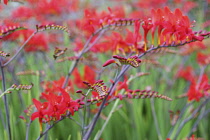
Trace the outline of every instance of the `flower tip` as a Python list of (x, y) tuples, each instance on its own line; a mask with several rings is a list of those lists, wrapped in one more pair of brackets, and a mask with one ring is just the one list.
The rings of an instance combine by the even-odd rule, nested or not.
[(85, 102), (81, 102), (78, 104), (83, 105), (85, 104)]
[(91, 84), (85, 81), (82, 82), (89, 87), (91, 87)]
[(85, 84), (90, 84), (88, 82), (84, 81), (82, 82)]
[(103, 80), (100, 80), (96, 81), (96, 83), (102, 83), (103, 85)]
[[(82, 91), (81, 90), (77, 90), (76, 93), (82, 93)], [(84, 82), (83, 81), (83, 83), (84, 83)]]
[(167, 99), (168, 101), (172, 101), (172, 99), (168, 97)]
[(137, 62), (140, 63), (143, 61), (141, 59), (137, 59)]
[(105, 67), (113, 63), (115, 63), (117, 62), (113, 59), (109, 59), (111, 60), (107, 60), (103, 65), (103, 67)]
[(23, 116), (19, 116), (20, 119), (25, 120), (25, 117)]
[(113, 59), (114, 58), (118, 59), (122, 57), (115, 55), (113, 55)]

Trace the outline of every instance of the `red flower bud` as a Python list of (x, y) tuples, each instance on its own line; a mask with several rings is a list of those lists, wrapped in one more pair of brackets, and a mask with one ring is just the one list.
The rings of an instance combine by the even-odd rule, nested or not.
[(103, 67), (105, 67), (113, 63), (115, 63), (117, 62), (113, 59), (109, 59), (111, 60), (107, 60), (103, 65)]

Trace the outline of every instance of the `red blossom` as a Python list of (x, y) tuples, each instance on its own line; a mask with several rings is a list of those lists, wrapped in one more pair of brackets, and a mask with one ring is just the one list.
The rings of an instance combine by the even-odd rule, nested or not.
[(4, 4), (8, 5), (6, 4), (8, 4), (8, 0), (4, 0)]
[(113, 63), (116, 63), (117, 64), (115, 60), (114, 59), (110, 59), (106, 61), (103, 65), (103, 67), (105, 67)]
[(210, 54), (197, 53), (197, 60), (200, 65), (209, 65), (210, 63)]
[(180, 70), (179, 71), (177, 74), (177, 77), (180, 77), (185, 79), (186, 80), (192, 82), (190, 83), (194, 83), (196, 80), (195, 74), (192, 67), (190, 66), (186, 66), (188, 67), (183, 68)]
[(87, 35), (88, 36), (93, 33), (96, 29), (101, 27), (107, 24), (111, 24), (115, 22), (115, 20), (119, 18), (123, 18), (125, 16), (124, 11), (122, 7), (116, 7), (112, 9), (110, 8), (108, 8), (109, 12), (102, 11), (101, 13), (98, 12), (94, 9), (86, 9), (84, 12), (84, 19), (83, 19), (79, 21), (78, 22), (79, 27), (84, 31), (86, 31)]
[(96, 75), (94, 70), (87, 66), (85, 66), (84, 69), (84, 75), (82, 76), (76, 67), (76, 69), (75, 69), (73, 73), (74, 77), (74, 84), (79, 88), (86, 88), (86, 87), (83, 83), (83, 81), (86, 81), (90, 83), (94, 83), (95, 81), (95, 79)]
[(194, 83), (193, 82), (190, 86), (190, 87), (187, 93), (188, 99), (189, 101), (194, 100), (199, 101), (202, 96), (203, 98), (203, 95), (200, 91), (196, 89), (196, 84)]
[[(118, 94), (123, 88), (126, 92), (128, 89), (128, 85), (127, 80), (128, 80), (126, 76), (125, 76), (123, 81), (119, 81), (115, 91), (113, 94), (114, 96), (118, 95)], [(111, 82), (113, 83), (112, 79)]]
[(181, 47), (180, 52), (181, 55), (188, 55), (196, 51), (203, 50), (207, 48), (204, 44), (203, 42), (197, 41), (196, 42), (192, 42), (188, 44), (184, 45), (186, 46)]
[(33, 102), (37, 110), (38, 111), (34, 112), (31, 116), (31, 119), (32, 121), (37, 118), (39, 118), (40, 128), (40, 132), (42, 132), (42, 121), (43, 119), (47, 120), (46, 115), (45, 117), (48, 105), (48, 103), (46, 102), (42, 103), (39, 101), (35, 99), (33, 99)]
[(59, 87), (58, 88), (58, 89), (61, 93), (61, 95), (57, 95), (51, 92), (49, 94), (43, 93), (42, 94), (43, 98), (47, 101), (43, 103), (42, 103), (35, 99), (33, 99), (33, 102), (37, 110), (38, 111), (34, 112), (31, 116), (31, 119), (32, 121), (37, 118), (39, 118), (40, 126), (40, 130), (42, 133), (42, 126), (43, 118), (46, 122), (51, 121), (56, 121), (60, 119), (61, 119), (61, 117), (67, 114), (68, 115), (69, 115), (68, 112), (70, 112), (72, 116), (73, 114), (74, 116), (74, 112), (77, 111), (80, 105), (77, 102), (77, 101), (72, 100), (69, 94), (63, 89)]
[(147, 48), (147, 41), (148, 43), (147, 39), (147, 35), (149, 31), (153, 26), (153, 25), (150, 20), (144, 20), (144, 24), (142, 26), (144, 30), (144, 42), (145, 44), (144, 49), (146, 52)]
[(196, 82), (191, 83), (190, 87), (187, 93), (188, 99), (188, 100), (192, 101), (190, 100), (193, 100), (199, 101), (201, 99), (199, 98), (205, 97), (209, 97), (210, 95), (210, 84), (208, 82), (208, 77), (207, 75), (203, 75), (201, 79), (201, 82), (199, 83), (194, 83)]
[[(50, 93), (50, 92), (54, 93), (58, 93), (61, 91), (57, 88), (60, 87), (62, 87), (64, 82), (65, 82), (65, 77), (61, 76), (63, 77), (60, 77), (60, 79), (52, 81), (48, 81), (44, 82), (41, 84), (44, 90), (44, 93)], [(68, 90), (72, 93), (74, 93), (74, 89), (71, 81), (69, 80), (67, 83), (67, 88), (65, 89), (70, 89)]]
[(42, 93), (42, 96), (48, 101), (49, 105), (49, 107), (47, 111), (47, 115), (51, 117), (52, 120), (58, 120), (62, 117), (60, 116), (65, 112), (63, 112), (59, 109), (60, 107), (61, 102), (62, 98), (62, 96), (58, 95), (55, 94), (50, 92), (49, 94)]
[(21, 6), (19, 7), (12, 12), (12, 17), (15, 18), (21, 19), (24, 20), (28, 20), (28, 19), (33, 17), (34, 14), (32, 9), (28, 7), (24, 6)]
[(74, 115), (74, 112), (78, 110), (79, 106), (79, 104), (71, 99), (70, 95), (63, 89), (58, 87), (62, 95), (61, 106), (61, 110), (63, 111), (60, 111), (64, 113), (62, 113), (63, 115), (66, 111), (70, 111), (71, 115)]
[(188, 17), (183, 15), (180, 9), (177, 9), (173, 12), (172, 13), (168, 7), (163, 8), (165, 9), (158, 9), (157, 11), (153, 10), (151, 11), (152, 15), (152, 23), (156, 25), (154, 27), (152, 33), (153, 34), (154, 34), (154, 30), (157, 26), (159, 27), (158, 32), (159, 37), (158, 40), (158, 44), (165, 42), (168, 44), (172, 43), (172, 41), (173, 41), (177, 43), (181, 43), (179, 42), (183, 41), (199, 40), (199, 41), (203, 40), (203, 38), (202, 36), (198, 36), (192, 31), (191, 27), (193, 26), (190, 22), (189, 18)]

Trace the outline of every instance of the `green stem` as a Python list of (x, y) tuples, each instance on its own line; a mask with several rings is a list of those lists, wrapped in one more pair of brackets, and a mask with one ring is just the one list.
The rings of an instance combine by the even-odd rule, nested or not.
[(21, 51), (31, 39), (37, 32), (38, 31), (36, 31), (32, 33), (30, 37), (26, 40), (22, 46), (21, 47), (20, 46), (18, 50), (12, 58), (4, 64), (3, 63), (2, 67), (6, 67), (12, 60), (14, 60)]
[(101, 129), (96, 135), (94, 139), (95, 140), (99, 140), (99, 139), (101, 135), (108, 123), (112, 115), (116, 109), (117, 105), (120, 100), (118, 99), (117, 99), (114, 104), (111, 111), (110, 112), (106, 120)]
[(157, 120), (157, 116), (155, 110), (154, 104), (154, 100), (152, 97), (150, 100), (152, 113), (155, 124), (156, 130), (158, 135), (158, 139), (161, 140), (162, 140), (162, 137), (160, 132), (160, 128)]
[[(5, 105), (4, 108), (5, 106), (6, 116), (6, 127), (9, 138), (9, 140), (13, 139), (11, 137), (11, 133), (10, 120), (9, 107), (8, 100), (7, 96), (4, 96), (4, 105)], [(0, 60), (0, 66), (2, 77), (2, 87), (3, 91), (6, 91), (6, 83), (4, 71), (3, 65), (1, 59)], [(2, 94), (4, 94), (3, 92), (1, 95), (3, 96)]]

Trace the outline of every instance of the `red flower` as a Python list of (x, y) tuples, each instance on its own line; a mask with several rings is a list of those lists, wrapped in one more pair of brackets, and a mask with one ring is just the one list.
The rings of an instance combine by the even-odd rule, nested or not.
[(124, 11), (122, 7), (117, 7), (113, 9), (115, 10), (111, 10), (111, 8), (108, 8), (109, 12), (108, 13), (103, 11), (104, 12), (98, 13), (95, 9), (87, 10), (87, 8), (84, 12), (84, 19), (83, 19), (79, 21), (78, 22), (79, 27), (83, 30), (86, 31), (87, 35), (88, 36), (94, 32), (94, 31), (102, 26), (107, 25), (105, 24), (110, 24), (114, 22), (115, 22), (115, 20), (119, 18), (123, 18), (125, 16)]
[(203, 50), (207, 48), (204, 44), (203, 42), (197, 41), (196, 42), (192, 42), (188, 44), (184, 45), (186, 46), (181, 47), (180, 52), (181, 55), (187, 55), (191, 54), (191, 53), (199, 50)]
[(210, 84), (208, 84), (208, 76), (204, 75), (203, 75), (200, 83), (196, 83), (194, 82), (191, 84), (189, 89), (187, 93), (188, 99), (188, 100), (192, 101), (190, 100), (194, 100), (198, 101), (201, 99), (199, 98), (205, 97), (209, 97), (210, 95)]
[(47, 94), (43, 93), (42, 92), (42, 96), (48, 101), (49, 105), (49, 107), (47, 111), (47, 115), (53, 120), (58, 120), (62, 117), (60, 116), (64, 113), (59, 109), (61, 102), (62, 98), (63, 97), (52, 93)]
[(199, 101), (202, 96), (203, 98), (203, 95), (200, 91), (196, 89), (196, 84), (194, 83), (193, 82), (190, 86), (190, 87), (187, 93), (188, 99), (189, 101), (194, 100)]
[(4, 4), (6, 4), (7, 6), (8, 0), (4, 0)]
[[(44, 82), (41, 84), (44, 90), (44, 93), (49, 93), (51, 92), (56, 94), (60, 92), (60, 89), (59, 91), (58, 87), (62, 87), (64, 82), (65, 82), (65, 77), (62, 76), (59, 80), (49, 81)], [(71, 93), (74, 93), (74, 89), (70, 80), (69, 80), (67, 84), (67, 88), (65, 89), (70, 89)]]
[(47, 102), (42, 103), (38, 101), (35, 99), (33, 99), (33, 103), (34, 103), (37, 110), (37, 112), (34, 112), (31, 117), (32, 122), (35, 118), (39, 118), (40, 126), (40, 130), (42, 133), (42, 122), (44, 118), (46, 122), (51, 121), (56, 121), (60, 119), (61, 119), (61, 117), (65, 115), (69, 112), (72, 114), (70, 115), (74, 115), (74, 112), (78, 110), (80, 105), (76, 102), (78, 101), (73, 101), (68, 93), (63, 89), (59, 87), (57, 87), (59, 91), (60, 91), (62, 95), (57, 95), (51, 92), (48, 94), (42, 93), (42, 96)]
[(209, 65), (210, 63), (210, 54), (204, 55), (206, 54), (201, 53), (197, 53), (197, 60), (200, 65)]
[(42, 132), (42, 121), (43, 119), (47, 120), (46, 115), (45, 117), (46, 113), (47, 110), (46, 110), (48, 107), (48, 103), (46, 102), (42, 103), (35, 99), (33, 99), (33, 102), (37, 110), (37, 111), (32, 114), (31, 117), (31, 121), (32, 121), (37, 118), (39, 118), (40, 128), (40, 132)]
[(148, 43), (147, 39), (147, 35), (149, 31), (153, 26), (154, 25), (150, 22), (152, 21), (146, 20), (144, 20), (144, 24), (142, 26), (144, 30), (144, 42), (145, 44), (144, 49), (146, 52), (147, 48), (147, 41)]
[(154, 36), (154, 31), (157, 26), (159, 26), (158, 33), (159, 36), (158, 37), (158, 44), (165, 42), (168, 44), (172, 43), (173, 40), (176, 43), (181, 43), (179, 42), (184, 41), (198, 40), (200, 41), (204, 39), (202, 36), (196, 36), (196, 35), (192, 30), (191, 28), (192, 26), (188, 17), (183, 15), (180, 9), (176, 9), (174, 13), (170, 11), (171, 10), (167, 7), (165, 7), (164, 10), (160, 9), (156, 10), (158, 11), (153, 10), (151, 11), (152, 15), (152, 23), (155, 24), (152, 33)]
[[(126, 76), (125, 75), (123, 83), (122, 81), (119, 81), (115, 91), (113, 94), (115, 96), (117, 96), (119, 92), (123, 89), (124, 89), (124, 91), (130, 90), (128, 89), (128, 85), (127, 80), (128, 80)], [(111, 82), (113, 83), (112, 79)]]
[(22, 6), (19, 7), (15, 10), (13, 11), (12, 16), (13, 18), (24, 19), (22, 20), (27, 20), (32, 17), (33, 17), (34, 14), (32, 9), (28, 7)]
[(196, 80), (196, 78), (192, 67), (188, 66), (189, 67), (183, 68), (177, 73), (177, 77), (180, 77), (185, 79), (186, 80), (192, 82), (190, 83), (194, 83)]
[(79, 104), (71, 99), (70, 95), (64, 90), (65, 89), (60, 88), (59, 89), (62, 95), (62, 97), (61, 104), (62, 102), (61, 107), (61, 112), (63, 112), (63, 113), (67, 111), (70, 111), (72, 116), (74, 115), (74, 112), (78, 110), (79, 106)]
[(84, 68), (84, 74), (82, 77), (77, 68), (75, 69), (73, 73), (74, 77), (74, 82), (78, 88), (86, 88), (86, 87), (83, 83), (83, 81), (87, 81), (87, 82), (92, 84), (93, 83), (95, 82), (95, 78), (96, 76), (95, 71), (93, 71), (90, 67), (86, 66)]
[[(24, 48), (26, 52), (42, 51), (48, 51), (49, 48), (48, 45), (47, 37), (43, 34), (36, 34), (27, 44), (25, 48)], [(27, 31), (23, 32), (25, 42), (28, 38), (33, 32), (32, 30), (31, 30), (25, 30)]]

